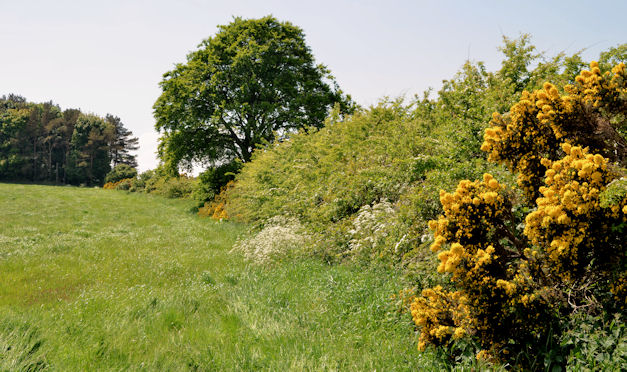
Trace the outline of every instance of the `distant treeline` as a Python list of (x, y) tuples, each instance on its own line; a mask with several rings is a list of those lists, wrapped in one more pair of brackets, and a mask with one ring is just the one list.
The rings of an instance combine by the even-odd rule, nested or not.
[(33, 103), (18, 95), (0, 96), (0, 180), (72, 184), (99, 185), (103, 183), (107, 173), (117, 164), (127, 164), (133, 167), (137, 167), (136, 156), (129, 153), (138, 149), (138, 139), (126, 128), (118, 117), (108, 114), (104, 118), (84, 113), (77, 109), (62, 110), (59, 106), (51, 102)]

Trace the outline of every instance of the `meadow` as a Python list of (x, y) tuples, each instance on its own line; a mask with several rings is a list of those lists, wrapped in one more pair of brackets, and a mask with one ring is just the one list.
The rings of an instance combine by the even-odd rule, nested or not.
[(398, 273), (388, 269), (326, 264), (316, 259), (293, 259), (266, 267), (247, 262), (231, 248), (247, 226), (201, 218), (189, 211), (194, 202), (151, 195), (85, 188), (12, 184), (0, 184), (0, 371), (75, 370), (398, 370), (439, 369), (433, 353), (416, 353), (415, 333), (407, 314), (398, 315), (389, 296), (402, 288)]

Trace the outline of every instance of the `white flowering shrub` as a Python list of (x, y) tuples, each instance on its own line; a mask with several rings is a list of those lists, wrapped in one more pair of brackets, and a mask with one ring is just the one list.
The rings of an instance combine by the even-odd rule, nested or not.
[(310, 239), (304, 228), (297, 219), (283, 216), (275, 216), (267, 221), (263, 228), (257, 233), (237, 242), (232, 251), (242, 252), (246, 259), (259, 263), (272, 263), (294, 255), (296, 253), (302, 251), (305, 246)]
[(371, 206), (367, 205), (362, 206), (352, 222), (352, 227), (348, 232), (350, 239), (348, 244), (349, 248), (345, 255), (353, 260), (369, 260), (383, 258), (398, 257), (401, 252), (403, 244), (406, 240), (403, 227), (398, 218), (398, 213), (393, 204), (386, 200), (383, 200)]

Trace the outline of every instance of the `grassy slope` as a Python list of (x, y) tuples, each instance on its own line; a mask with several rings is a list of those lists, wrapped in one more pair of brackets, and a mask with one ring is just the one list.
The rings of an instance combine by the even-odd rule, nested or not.
[(398, 289), (394, 274), (341, 266), (327, 266), (315, 261), (296, 261), (265, 268), (248, 264), (228, 250), (243, 228), (235, 224), (210, 222), (186, 212), (190, 205), (183, 201), (111, 191), (62, 187), (0, 184), (0, 371), (45, 367), (55, 370), (350, 370), (411, 370), (435, 367), (430, 355), (416, 353), (409, 323), (391, 315), (387, 306), (389, 295)]

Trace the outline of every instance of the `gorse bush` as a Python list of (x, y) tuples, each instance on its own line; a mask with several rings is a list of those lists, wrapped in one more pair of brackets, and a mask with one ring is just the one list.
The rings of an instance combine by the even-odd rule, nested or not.
[(233, 181), (229, 181), (226, 185), (222, 187), (222, 191), (213, 198), (213, 200), (204, 202), (203, 206), (199, 208), (197, 214), (202, 217), (210, 217), (215, 220), (221, 220), (228, 219), (228, 215), (225, 208), (227, 201), (227, 195), (229, 191), (234, 185)]
[(122, 179), (115, 182), (108, 182), (103, 185), (103, 189), (116, 190), (127, 190), (131, 189), (134, 179), (132, 178), (125, 178), (127, 179)]
[[(594, 153), (598, 153), (613, 161), (623, 162), (627, 156), (627, 143), (619, 131), (624, 131), (625, 113), (627, 109), (621, 86), (625, 84), (625, 71), (623, 63), (602, 74), (598, 63), (592, 62), (591, 69), (576, 77), (576, 84), (564, 86), (567, 95), (561, 95), (555, 85), (548, 83), (544, 84), (544, 88), (531, 93), (524, 92), (522, 98), (505, 117), (495, 113), (489, 129), (485, 133), (485, 141), (481, 148), (489, 153), (489, 160), (507, 165), (510, 169), (518, 174), (518, 183), (524, 191), (529, 201), (535, 200), (539, 195), (543, 177), (548, 166), (541, 164), (541, 159), (556, 160), (561, 153), (559, 143), (566, 142), (585, 144)], [(619, 122), (622, 125), (611, 125)]]
[(118, 164), (106, 175), (105, 180), (106, 183), (114, 183), (123, 179), (132, 179), (137, 177), (137, 170), (129, 165), (125, 164)]
[[(603, 317), (624, 311), (627, 294), (625, 260), (627, 213), (627, 197), (616, 192), (602, 204), (601, 196), (609, 185), (625, 174), (625, 138), (619, 134), (627, 122), (627, 86), (624, 63), (604, 73), (593, 61), (590, 71), (583, 71), (575, 80), (575, 85), (565, 85), (563, 96), (552, 83), (532, 93), (525, 93), (504, 117), (495, 113), (481, 150), (488, 151), (490, 160), (503, 163), (516, 174), (520, 189), (512, 189), (486, 173), (481, 181), (461, 181), (454, 193), (440, 192), (443, 215), (428, 224), (436, 235), (431, 247), (441, 261), (437, 271), (449, 274), (449, 290), (440, 286), (425, 290), (411, 304), (412, 318), (420, 328), (419, 349), (432, 345), (449, 347), (460, 339), (469, 338), (479, 343), (478, 358), (509, 362), (522, 367), (536, 369), (543, 367), (521, 356), (532, 354), (537, 344), (558, 345), (572, 314), (585, 313)], [(549, 364), (563, 365), (570, 350), (569, 344), (562, 349), (555, 345), (554, 358)]]
[(242, 164), (240, 161), (234, 161), (214, 167), (211, 167), (198, 175), (198, 183), (194, 191), (194, 199), (199, 201), (199, 206), (203, 206), (207, 202), (214, 200), (223, 190), (229, 182), (233, 181), (236, 175), (241, 170)]
[(116, 190), (122, 190), (126, 191), (131, 189), (133, 180), (132, 178), (126, 178), (128, 179), (123, 179), (119, 181), (114, 184)]

